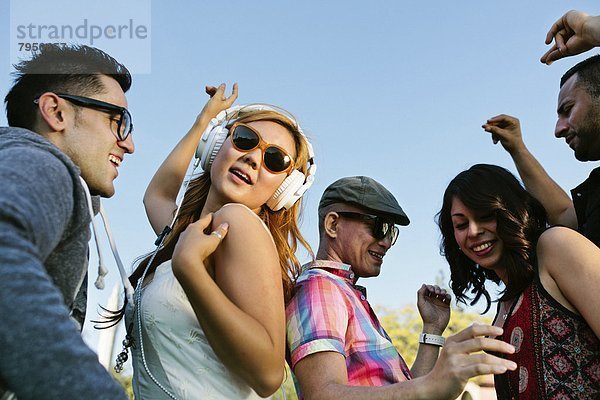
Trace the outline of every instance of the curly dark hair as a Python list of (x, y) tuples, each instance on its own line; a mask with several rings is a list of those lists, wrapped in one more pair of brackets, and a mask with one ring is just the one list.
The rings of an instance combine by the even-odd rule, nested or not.
[[(497, 222), (497, 235), (504, 244), (504, 251), (499, 262), (506, 268), (508, 280), (500, 301), (516, 298), (531, 282), (534, 276), (535, 250), (538, 238), (547, 226), (547, 215), (541, 203), (528, 193), (512, 173), (499, 166), (484, 164), (477, 164), (457, 175), (449, 184), (444, 194), (442, 207), (436, 217), (442, 235), (440, 247), (440, 252), (447, 260), (451, 269), (450, 286), (458, 301), (472, 305), (478, 302), (483, 294), (487, 303), (484, 313), (489, 310), (492, 300), (485, 286), (487, 279), (500, 284), (500, 279), (494, 271), (482, 268), (464, 254), (455, 239), (451, 213), (453, 199), (458, 198), (470, 209), (495, 215)], [(469, 290), (473, 297), (468, 295)]]

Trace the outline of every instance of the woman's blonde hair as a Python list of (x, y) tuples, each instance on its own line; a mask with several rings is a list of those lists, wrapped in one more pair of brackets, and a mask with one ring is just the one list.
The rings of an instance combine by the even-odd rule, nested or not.
[[(282, 209), (278, 211), (272, 211), (264, 204), (261, 209), (259, 216), (267, 226), (274, 240), (278, 254), (286, 303), (293, 297), (295, 281), (300, 273), (301, 265), (295, 254), (299, 242), (314, 259), (313, 253), (310, 246), (302, 235), (298, 226), (302, 205), (302, 198), (289, 209)], [(209, 171), (204, 171), (200, 176), (191, 180), (182, 201), (181, 207), (171, 233), (167, 236), (163, 246), (157, 254), (148, 272), (152, 271), (161, 263), (170, 259), (180, 234), (192, 223), (199, 219), (207, 198), (211, 183)], [(279, 124), (286, 128), (292, 135), (295, 143), (296, 157), (294, 161), (297, 169), (306, 175), (308, 169), (309, 153), (305, 137), (288, 117), (276, 112), (263, 110), (259, 111), (241, 112), (236, 119), (228, 124), (228, 128), (235, 122), (271, 121)], [(144, 255), (130, 278), (135, 287), (150, 259), (150, 255)]]

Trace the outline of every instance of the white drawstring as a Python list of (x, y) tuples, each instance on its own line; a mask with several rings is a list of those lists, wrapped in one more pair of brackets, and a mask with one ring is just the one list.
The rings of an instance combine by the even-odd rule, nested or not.
[(100, 214), (107, 234), (110, 246), (118, 268), (124, 288), (126, 297), (128, 301), (133, 302), (134, 289), (131, 284), (126, 273), (115, 243), (105, 210), (104, 209), (102, 203), (100, 203)]
[(101, 254), (96, 226), (94, 220), (94, 214), (91, 197), (88, 186), (81, 176), (79, 176), (80, 181), (84, 190), (85, 195), (87, 203), (89, 215), (90, 215), (93, 235), (99, 262), (98, 267), (98, 276), (95, 282), (96, 288), (100, 289), (104, 289), (105, 286), (104, 281), (104, 277), (107, 275), (108, 271), (103, 262), (102, 254)]
[[(104, 264), (99, 244), (97, 230), (94, 221), (95, 216), (94, 214), (91, 197), (88, 186), (82, 177), (79, 176), (86, 197), (89, 213), (91, 218), (91, 222), (94, 239), (99, 262), (98, 269), (98, 276), (95, 282), (95, 287), (101, 290), (105, 288), (104, 277), (107, 275), (108, 271)], [(133, 294), (134, 290), (129, 280), (125, 271), (115, 243), (112, 234), (105, 212), (101, 203), (100, 204), (100, 212), (114, 258), (117, 264), (128, 302), (129, 300), (133, 305)]]

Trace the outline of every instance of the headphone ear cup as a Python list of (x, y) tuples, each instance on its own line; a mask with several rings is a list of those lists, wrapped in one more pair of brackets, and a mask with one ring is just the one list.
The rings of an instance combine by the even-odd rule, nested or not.
[(303, 186), (306, 178), (304, 174), (297, 170), (293, 170), (291, 174), (286, 178), (272, 196), (267, 202), (267, 206), (274, 211), (278, 211), (283, 208), (287, 209), (291, 208), (302, 195), (303, 194), (297, 194), (298, 190)]
[(201, 166), (204, 171), (207, 171), (210, 167), (228, 135), (228, 131), (225, 127), (221, 126), (217, 126), (208, 133), (208, 137), (206, 141), (202, 150), (201, 161)]

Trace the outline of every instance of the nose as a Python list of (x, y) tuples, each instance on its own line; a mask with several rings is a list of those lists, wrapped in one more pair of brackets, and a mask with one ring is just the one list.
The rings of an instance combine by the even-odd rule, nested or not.
[(385, 237), (379, 240), (378, 244), (383, 247), (386, 251), (390, 249), (392, 245), (390, 235), (388, 234), (389, 235), (385, 235)]
[(471, 222), (470, 224), (469, 222), (468, 232), (469, 236), (477, 236), (482, 233), (482, 229), (480, 225), (476, 222)]
[(129, 135), (125, 140), (121, 141), (117, 141), (118, 146), (122, 148), (126, 153), (130, 154), (134, 152), (135, 148), (132, 135)]
[(261, 166), (262, 156), (262, 150), (259, 148), (257, 148), (243, 155), (243, 161), (250, 165), (253, 169), (257, 169)]
[(565, 137), (569, 129), (569, 126), (567, 122), (566, 118), (559, 117), (556, 123), (555, 129), (555, 133), (554, 133), (556, 138)]

